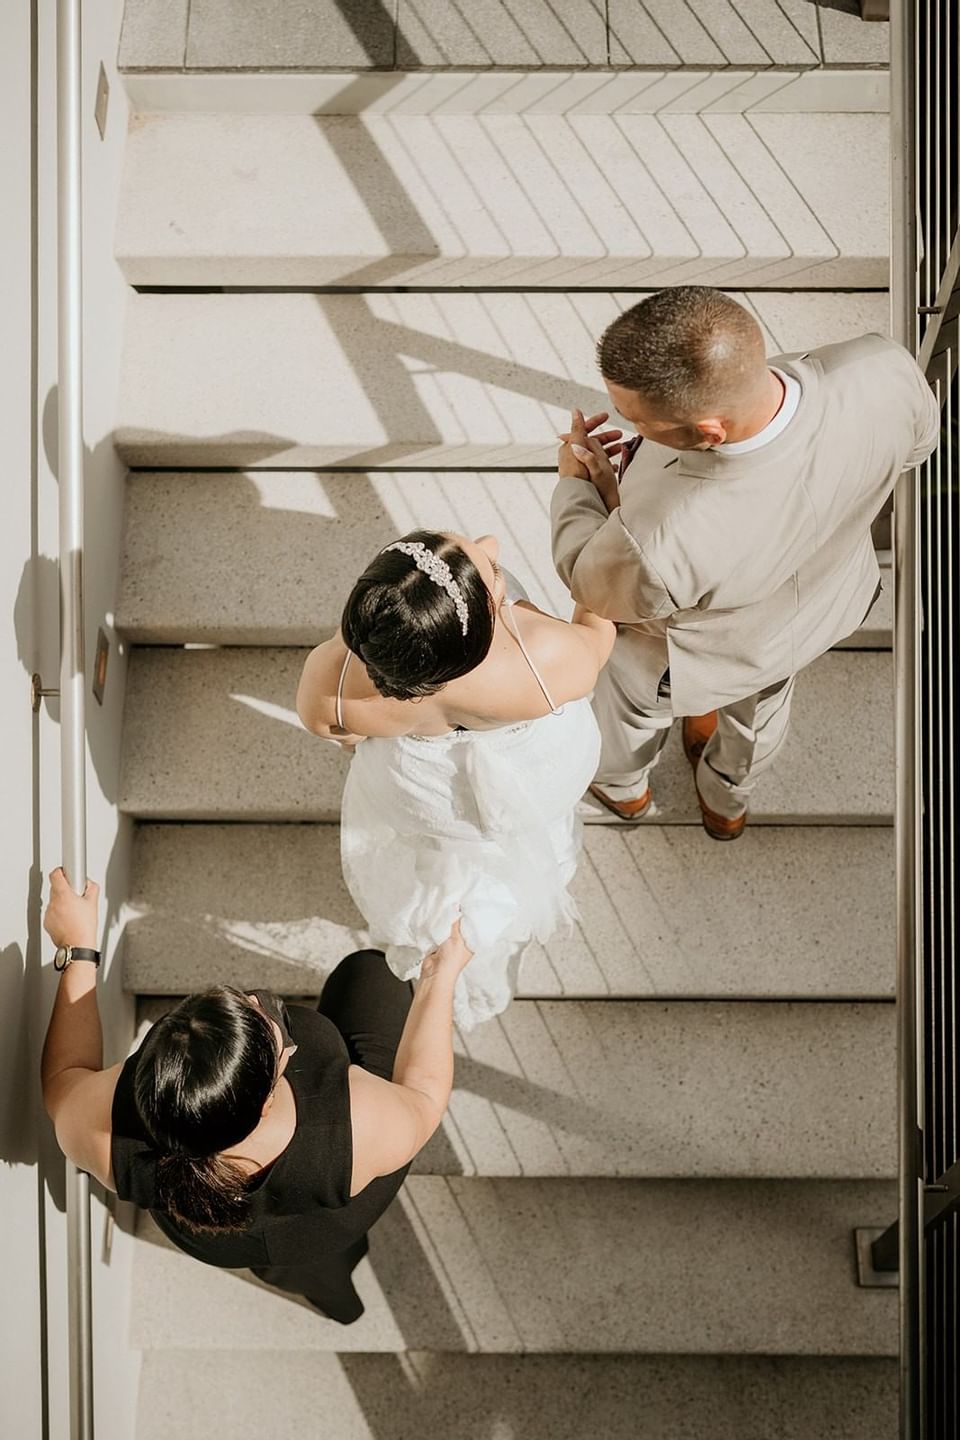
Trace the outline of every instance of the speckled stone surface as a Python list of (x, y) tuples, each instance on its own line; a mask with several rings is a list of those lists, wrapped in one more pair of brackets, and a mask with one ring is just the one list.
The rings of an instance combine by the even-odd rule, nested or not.
[(736, 1003), (520, 1001), (497, 1019), (458, 1040), (455, 1091), (442, 1129), (416, 1162), (419, 1173), (509, 1176), (573, 1176), (841, 1178), (895, 1177), (895, 1019), (892, 1006), (788, 1005)]
[[(534, 944), (523, 961), (519, 994), (530, 997), (893, 998), (893, 833), (884, 827), (749, 827), (736, 845), (716, 846), (698, 827), (645, 826), (589, 826), (573, 890), (582, 917), (569, 936), (555, 936), (546, 949)], [(316, 995), (335, 961), (370, 939), (343, 885), (335, 825), (153, 825), (139, 826), (135, 840), (132, 889), (124, 945), (125, 988), (139, 994), (181, 994), (207, 983), (264, 986), (285, 994)]]
[(235, 1440), (315, 1440), (441, 1440), (582, 1440), (594, 1434), (606, 1440), (704, 1440), (706, 1424), (712, 1440), (895, 1440), (897, 1429), (897, 1363), (886, 1359), (587, 1356), (344, 1355), (340, 1357), (276, 1351), (256, 1356), (244, 1351), (151, 1351), (143, 1357), (138, 1406), (137, 1440), (209, 1440), (210, 1433), (227, 1433)]
[[(470, 535), (496, 534), (501, 542), (501, 559), (538, 606), (568, 618), (573, 605), (554, 568), (550, 551), (549, 503), (555, 481), (552, 472), (372, 472), (252, 471), (230, 473), (130, 472), (127, 484), (121, 571), (115, 623), (117, 630), (134, 643), (311, 644), (333, 632), (352, 584), (380, 547), (412, 529), (425, 528)], [(843, 644), (858, 647), (890, 648), (891, 601), (889, 585), (865, 626)]]
[(261, 0), (190, 0), (190, 20), (185, 64), (188, 68), (211, 69), (283, 69), (389, 67), (394, 61), (394, 29), (392, 8), (378, 0)]
[(680, 5), (668, 0), (609, 0), (611, 64), (674, 64), (718, 67), (817, 66), (821, 61), (815, 7), (798, 0), (701, 0), (695, 5)]
[[(129, 135), (115, 246), (127, 281), (143, 285), (433, 285), (534, 287), (698, 284), (886, 288), (889, 274), (888, 193), (871, 182), (887, 170), (889, 121), (883, 113), (711, 112), (670, 108), (668, 94), (657, 113), (299, 115), (160, 113), (135, 116)], [(849, 156), (854, 151), (864, 179), (854, 206), (849, 203)], [(283, 297), (247, 297), (247, 307)], [(167, 297), (168, 308), (197, 299)], [(252, 321), (262, 344), (265, 326)]]
[[(558, 430), (568, 425), (570, 408), (609, 408), (596, 371), (595, 342), (612, 319), (640, 297), (599, 293), (371, 294), (361, 296), (301, 294), (137, 295), (130, 297), (116, 440), (121, 455), (135, 466), (316, 468), (401, 466), (412, 469), (555, 467)], [(883, 325), (888, 306), (884, 295), (752, 295), (749, 300), (764, 325), (771, 354), (836, 341)]]
[(125, 0), (119, 47), (118, 63), (121, 69), (179, 68), (183, 66), (186, 47), (190, 0)]
[(397, 7), (397, 37), (396, 62), (399, 68), (498, 66), (527, 69), (544, 65), (573, 67), (607, 64), (606, 0), (473, 0), (469, 8), (450, 4), (448, 0), (399, 0)]
[(371, 1255), (357, 1270), (357, 1286), (368, 1312), (346, 1329), (236, 1273), (212, 1270), (162, 1244), (150, 1221), (144, 1221), (135, 1267), (130, 1340), (137, 1349), (170, 1348), (375, 1351), (422, 1350), (498, 1352), (892, 1356), (897, 1346), (897, 1292), (860, 1290), (855, 1283), (852, 1228), (886, 1224), (896, 1211), (896, 1186), (889, 1182), (747, 1181), (675, 1181), (443, 1178), (414, 1176), (371, 1234)]
[(573, 609), (569, 594), (557, 575), (551, 558), (549, 506), (555, 482), (554, 474), (502, 472), (336, 473), (255, 471), (229, 474), (133, 472), (128, 479), (121, 577), (116, 622), (119, 630), (138, 643), (194, 640), (221, 643), (314, 644), (335, 630), (352, 583), (382, 547), (410, 530), (424, 528), (477, 536), (493, 532), (502, 540), (501, 561), (525, 588), (535, 604), (567, 618)]
[(885, 22), (862, 22), (859, 12), (859, 0), (835, 0), (835, 3), (822, 3), (818, 5), (824, 60), (827, 65), (888, 65), (890, 52), (889, 24)]
[[(144, 818), (191, 819), (335, 820), (348, 760), (336, 745), (307, 734), (294, 711), (296, 691), (305, 650), (236, 647), (224, 649), (134, 648), (128, 673), (119, 808)], [(798, 681), (790, 732), (774, 768), (758, 784), (751, 810), (753, 823), (889, 822), (892, 811), (892, 673), (890, 656), (883, 652), (834, 651), (815, 662)], [(691, 775), (675, 733), (651, 777), (656, 807), (641, 824), (700, 823)], [(583, 807), (588, 818), (622, 825), (593, 801)]]
[[(497, 1177), (780, 1178), (895, 1178), (895, 1018), (893, 1005), (559, 1001), (516, 1000), (502, 1016), (457, 1039), (454, 1091), (441, 1128), (414, 1162), (414, 1174)], [(138, 1004), (140, 1020), (156, 1019), (171, 1002), (159, 998)]]
[(135, 0), (140, 21), (121, 51), (121, 63), (127, 69), (292, 70), (446, 67), (594, 67), (607, 65), (661, 66), (766, 67), (885, 64), (888, 58), (887, 25), (861, 23), (856, 0), (842, 0), (842, 8), (809, 0), (702, 0), (694, 7), (662, 0), (609, 0), (609, 4), (567, 0), (480, 0), (468, 9), (433, 0), (403, 0), (391, 5), (366, 0), (302, 0), (297, 5), (275, 0), (253, 6), (238, 0), (191, 0), (187, 49), (187, 5), (178, 17), (181, 44), (174, 50), (164, 43), (165, 11), (181, 8), (167, 0)]

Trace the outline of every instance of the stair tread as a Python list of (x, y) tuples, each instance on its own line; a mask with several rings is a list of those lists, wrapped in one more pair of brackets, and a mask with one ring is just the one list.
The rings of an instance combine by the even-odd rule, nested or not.
[[(569, 937), (556, 936), (545, 949), (534, 943), (523, 960), (519, 994), (530, 997), (702, 997), (893, 998), (893, 836), (883, 827), (749, 827), (736, 845), (714, 846), (698, 827), (589, 826), (573, 890), (582, 918)], [(316, 995), (337, 959), (369, 942), (364, 926), (343, 885), (336, 825), (143, 824), (135, 834), (131, 901), (124, 942), (124, 985), (134, 993), (184, 994), (203, 982), (269, 987), (282, 994)]]
[(357, 1287), (368, 1309), (357, 1324), (344, 1328), (243, 1276), (201, 1265), (172, 1248), (145, 1216), (135, 1261), (130, 1341), (140, 1349), (177, 1348), (338, 1351), (449, 1351), (569, 1353), (894, 1355), (897, 1347), (897, 1293), (858, 1290), (854, 1273), (852, 1229), (886, 1224), (896, 1210), (896, 1184), (884, 1182), (667, 1181), (443, 1178), (415, 1176), (372, 1231), (370, 1256), (357, 1270)]
[[(131, 472), (127, 482), (121, 574), (115, 624), (120, 633), (135, 643), (314, 644), (337, 629), (344, 600), (358, 575), (381, 547), (411, 529), (424, 528), (478, 535), (495, 532), (501, 540), (503, 561), (540, 607), (569, 618), (573, 605), (553, 566), (550, 548), (549, 504), (555, 482), (553, 472), (333, 472), (253, 470), (245, 473), (177, 472)], [(848, 646), (884, 648), (892, 643), (889, 570), (884, 593), (863, 627), (843, 643)]]
[[(736, 111), (736, 100), (708, 113), (620, 109), (615, 113), (405, 113), (346, 115), (153, 113), (135, 115), (128, 137), (115, 249), (127, 281), (140, 285), (507, 285), (513, 287), (691, 283), (834, 287), (884, 287), (888, 282), (888, 117), (881, 113)], [(849, 155), (857, 154), (857, 205), (850, 206)]]
[[(143, 294), (130, 297), (115, 443), (131, 466), (276, 468), (373, 467), (554, 468), (558, 430), (568, 424), (570, 408), (609, 408), (596, 374), (595, 343), (610, 320), (641, 297), (636, 293), (473, 293), (469, 294)], [(888, 302), (884, 294), (752, 294), (743, 297), (764, 325), (771, 353), (812, 347), (888, 326)]]
[[(135, 649), (131, 655), (127, 684), (119, 808), (144, 818), (195, 819), (336, 820), (348, 759), (337, 747), (311, 736), (300, 725), (293, 705), (305, 651), (296, 649)], [(757, 787), (752, 812), (753, 823), (889, 822), (892, 810), (892, 684), (890, 655), (877, 651), (834, 651), (818, 659), (798, 680), (790, 732), (775, 766)], [(674, 735), (653, 777), (657, 811), (646, 824), (699, 823), (689, 769)], [(593, 812), (600, 819), (607, 814), (594, 804)]]
[[(497, 1177), (596, 1176), (653, 1178), (736, 1177), (852, 1179), (896, 1176), (895, 1105), (896, 1035), (893, 1005), (662, 1001), (516, 1001), (504, 1015), (456, 1039), (455, 1087), (442, 1127), (417, 1158), (414, 1173)], [(137, 1011), (143, 1025), (168, 1010), (170, 999), (141, 1002)]]
[(271, 1351), (267, 1355), (201, 1349), (148, 1352), (142, 1359), (136, 1440), (207, 1440), (212, 1431), (245, 1438), (270, 1434), (273, 1440), (299, 1440), (314, 1433), (318, 1414), (337, 1414), (337, 1440), (406, 1440), (415, 1435), (484, 1440), (494, 1434), (536, 1440), (579, 1440), (592, 1433), (610, 1440), (702, 1440), (707, 1415), (710, 1440), (740, 1440), (754, 1436), (776, 1436), (778, 1440), (821, 1440), (835, 1433), (841, 1416), (843, 1440), (895, 1440), (897, 1429), (897, 1363), (888, 1358), (651, 1356), (512, 1356), (408, 1354), (401, 1365), (395, 1356)]

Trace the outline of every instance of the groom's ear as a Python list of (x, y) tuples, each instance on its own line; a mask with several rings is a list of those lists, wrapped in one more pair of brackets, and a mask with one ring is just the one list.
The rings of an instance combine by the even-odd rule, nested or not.
[(727, 431), (724, 422), (717, 417), (710, 417), (697, 422), (694, 427), (697, 432), (701, 437), (703, 443), (707, 445), (719, 445), (725, 443)]

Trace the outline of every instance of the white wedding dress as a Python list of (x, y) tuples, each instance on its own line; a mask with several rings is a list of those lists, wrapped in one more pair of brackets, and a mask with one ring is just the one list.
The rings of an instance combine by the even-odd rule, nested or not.
[(548, 716), (492, 730), (456, 731), (437, 737), (366, 738), (356, 747), (343, 795), (340, 847), (346, 886), (368, 924), (372, 944), (385, 951), (389, 965), (401, 979), (417, 975), (423, 956), (447, 937), (459, 912), (465, 941), (475, 954), (459, 978), (455, 999), (455, 1021), (466, 1030), (506, 1009), (515, 991), (523, 951), (533, 939), (543, 942), (577, 918), (577, 908), (567, 889), (575, 870), (581, 841), (576, 806), (599, 766), (600, 735), (588, 698), (555, 707), (521, 640), (515, 611), (511, 628), (552, 709)]

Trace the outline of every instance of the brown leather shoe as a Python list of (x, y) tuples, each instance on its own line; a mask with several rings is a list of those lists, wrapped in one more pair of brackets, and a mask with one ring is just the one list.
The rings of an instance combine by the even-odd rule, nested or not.
[(696, 767), (707, 743), (717, 728), (718, 712), (714, 710), (704, 715), (684, 717), (682, 724), (683, 746), (685, 754), (691, 766)]
[(698, 789), (697, 797), (701, 813), (703, 826), (708, 835), (715, 840), (724, 841), (735, 840), (742, 835), (747, 819), (747, 811), (741, 815), (732, 819), (721, 816), (712, 811), (704, 802)]
[(590, 793), (608, 809), (622, 819), (629, 821), (641, 819), (649, 810), (652, 802), (652, 795), (649, 786), (642, 796), (635, 799), (620, 801), (613, 799), (595, 784), (591, 784), (588, 788)]

